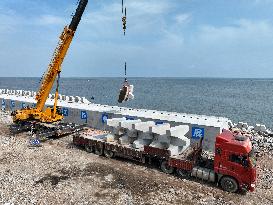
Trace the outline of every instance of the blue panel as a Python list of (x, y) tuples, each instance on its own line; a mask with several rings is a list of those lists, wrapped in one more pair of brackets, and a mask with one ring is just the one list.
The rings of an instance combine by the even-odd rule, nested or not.
[(155, 121), (155, 125), (160, 125), (165, 123), (162, 121)]
[(68, 108), (63, 108), (63, 111), (62, 109), (63, 116), (68, 116), (69, 115), (69, 111)]
[(11, 107), (14, 108), (15, 106), (15, 101), (11, 100), (10, 103), (11, 101)]
[(22, 108), (26, 108), (26, 104), (24, 103), (22, 103)]
[(192, 127), (192, 138), (195, 139), (199, 139), (204, 137), (205, 135), (205, 133), (204, 128)]
[(5, 101), (6, 100), (2, 99), (2, 106), (5, 106)]
[(127, 119), (125, 120), (135, 120), (135, 117), (129, 116), (124, 117)]
[(109, 118), (108, 114), (104, 113), (103, 115), (102, 113), (101, 121), (102, 119), (102, 123), (106, 123), (107, 119)]
[(81, 119), (87, 119), (88, 118), (87, 113), (86, 111), (81, 111)]

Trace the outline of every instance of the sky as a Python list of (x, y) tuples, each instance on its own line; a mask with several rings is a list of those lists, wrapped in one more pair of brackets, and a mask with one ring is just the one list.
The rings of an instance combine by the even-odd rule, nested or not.
[[(127, 35), (123, 36), (121, 17), (121, 0), (89, 0), (88, 6), (76, 33), (70, 48), (62, 66), (62, 76), (67, 77), (124, 77), (124, 62), (127, 61), (128, 77), (192, 77), (251, 78), (273, 78), (273, 0), (124, 0), (127, 8)], [(70, 23), (72, 14), (77, 6), (77, 0), (0, 0), (0, 77), (40, 77), (46, 70), (58, 42), (58, 38), (64, 27)]]

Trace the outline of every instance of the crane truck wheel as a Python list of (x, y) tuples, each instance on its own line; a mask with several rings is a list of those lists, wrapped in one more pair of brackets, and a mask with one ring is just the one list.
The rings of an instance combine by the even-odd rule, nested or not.
[(234, 193), (238, 191), (238, 184), (236, 180), (231, 177), (225, 176), (224, 178), (223, 176), (220, 182), (221, 186), (223, 190), (229, 192)]
[(114, 156), (114, 152), (110, 150), (106, 150), (105, 148), (104, 153), (104, 155), (108, 158), (113, 158)]
[(92, 153), (93, 151), (93, 147), (92, 146), (87, 144), (86, 146), (85, 144), (85, 149), (88, 153)]
[(174, 172), (174, 168), (169, 166), (168, 163), (169, 162), (165, 160), (164, 159), (161, 163), (160, 167), (163, 172), (168, 174), (172, 174)]
[(95, 154), (100, 156), (103, 155), (103, 149), (99, 147), (95, 147)]

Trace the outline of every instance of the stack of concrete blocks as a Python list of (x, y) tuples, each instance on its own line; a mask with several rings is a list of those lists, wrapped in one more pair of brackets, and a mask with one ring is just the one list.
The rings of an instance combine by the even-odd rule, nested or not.
[(168, 149), (173, 157), (173, 155), (178, 155), (186, 150), (190, 145), (190, 139), (185, 136), (189, 131), (189, 126), (185, 125), (181, 125), (179, 126), (173, 127), (166, 131), (166, 135), (170, 138), (169, 148)]
[(154, 121), (145, 121), (147, 122), (142, 122), (136, 123), (132, 125), (132, 129), (137, 131), (138, 137), (133, 143), (133, 147), (137, 149), (143, 149), (145, 145), (150, 145), (152, 143), (153, 139), (153, 135), (151, 135), (150, 131), (150, 127), (156, 126)]
[(106, 121), (107, 125), (108, 126), (109, 126), (111, 130), (110, 130), (113, 135), (113, 139), (107, 139), (107, 141), (116, 140), (118, 140), (122, 143), (123, 143), (123, 139), (121, 139), (121, 141), (120, 140), (124, 134), (125, 133), (123, 128), (121, 127), (120, 126), (120, 122), (125, 121), (126, 121), (126, 118), (115, 118), (113, 119), (109, 119)]
[(133, 128), (133, 124), (134, 126), (137, 122), (138, 123), (142, 121), (138, 119), (139, 120), (123, 120), (119, 122), (119, 127), (122, 128), (124, 133), (122, 137), (119, 138), (119, 140), (120, 144), (127, 145), (131, 144), (136, 140), (137, 140), (138, 135), (136, 130), (134, 129)]
[(154, 140), (153, 141), (150, 145), (152, 147), (163, 149), (168, 149), (168, 148), (170, 144), (170, 137), (166, 135), (166, 131), (170, 129), (170, 124), (168, 123), (163, 123), (165, 124), (161, 124), (149, 127), (149, 130), (150, 134), (154, 136)]

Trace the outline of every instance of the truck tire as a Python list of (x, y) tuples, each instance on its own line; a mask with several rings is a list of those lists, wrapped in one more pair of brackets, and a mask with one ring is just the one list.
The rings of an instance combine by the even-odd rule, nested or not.
[(179, 169), (176, 170), (177, 175), (181, 178), (186, 179), (190, 178), (190, 172), (185, 170)]
[(222, 189), (228, 192), (234, 193), (238, 191), (238, 185), (237, 181), (234, 178), (226, 176), (222, 178), (220, 182)]
[(105, 157), (109, 158), (113, 158), (114, 156), (114, 152), (110, 150), (106, 150), (105, 148), (104, 153)]
[(95, 154), (100, 156), (103, 155), (103, 149), (98, 147), (95, 147)]
[(85, 145), (85, 149), (88, 153), (92, 153), (93, 151), (93, 147), (89, 145)]
[(172, 174), (174, 172), (174, 168), (169, 166), (168, 163), (168, 161), (164, 160), (163, 162), (162, 160), (160, 167), (163, 172), (168, 174)]

